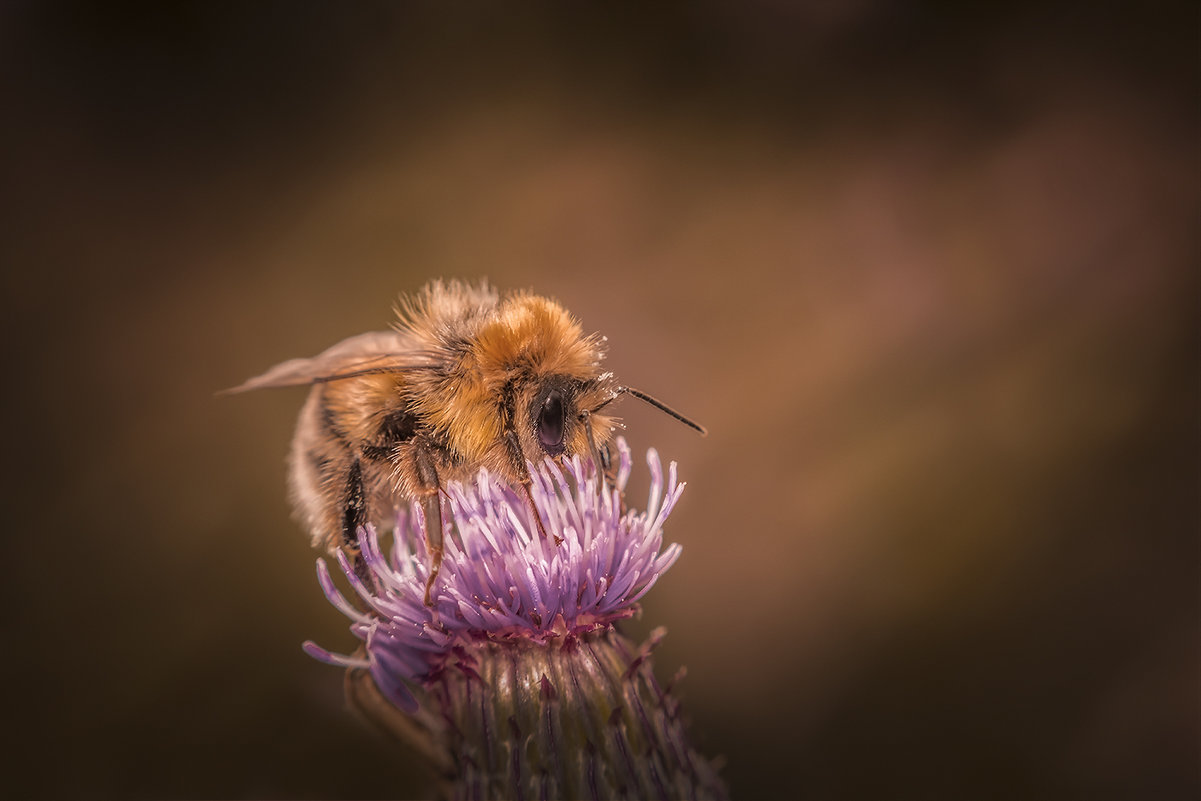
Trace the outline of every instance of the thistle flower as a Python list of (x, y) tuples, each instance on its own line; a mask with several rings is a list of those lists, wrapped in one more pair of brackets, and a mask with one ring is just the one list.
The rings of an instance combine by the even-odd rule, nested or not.
[(329, 601), (352, 621), (350, 629), (364, 643), (354, 655), (336, 655), (308, 641), (303, 648), (316, 659), (347, 668), (347, 696), (367, 716), (418, 746), (441, 774), (447, 796), (458, 798), (531, 797), (725, 797), (713, 767), (689, 748), (676, 700), (655, 679), (648, 656), (663, 635), (660, 629), (638, 648), (616, 631), (615, 623), (639, 613), (638, 602), (680, 555), (680, 545), (662, 546), (662, 526), (684, 489), (671, 462), (665, 486), (657, 452), (647, 452), (651, 483), (646, 512), (623, 511), (622, 497), (633, 463), (627, 444), (618, 438), (618, 472), (612, 488), (577, 456), (560, 468), (551, 461), (531, 470), (533, 500), (548, 536), (542, 537), (527, 500), (482, 469), (474, 483), (449, 485), (444, 557), (430, 607), (423, 602), (429, 563), (419, 503), (399, 512), (390, 555), (385, 555), (373, 528), (360, 529), (359, 539), (370, 587), (343, 553), (336, 557), (363, 610), (340, 593), (324, 560), (318, 560), (318, 579)]

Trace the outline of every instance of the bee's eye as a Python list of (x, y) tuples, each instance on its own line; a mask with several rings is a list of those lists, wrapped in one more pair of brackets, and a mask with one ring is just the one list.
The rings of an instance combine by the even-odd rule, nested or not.
[(545, 451), (550, 455), (557, 455), (564, 451), (564, 407), (562, 395), (559, 391), (555, 390), (548, 395), (542, 406), (537, 423), (537, 435), (540, 443)]

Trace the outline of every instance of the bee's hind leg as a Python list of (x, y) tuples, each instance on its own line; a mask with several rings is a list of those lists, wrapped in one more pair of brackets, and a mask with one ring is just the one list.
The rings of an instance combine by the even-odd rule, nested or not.
[(372, 580), (358, 541), (358, 530), (367, 523), (366, 496), (362, 476), (360, 460), (356, 457), (352, 462), (348, 475), (341, 530), (342, 548), (352, 557), (355, 573), (367, 588), (372, 586)]

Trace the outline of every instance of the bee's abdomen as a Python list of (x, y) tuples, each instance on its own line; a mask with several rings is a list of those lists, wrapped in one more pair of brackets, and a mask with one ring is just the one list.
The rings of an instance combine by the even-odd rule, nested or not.
[(349, 468), (351, 451), (345, 436), (331, 426), (332, 420), (323, 407), (318, 393), (314, 392), (309, 397), (301, 413), (289, 460), (289, 486), (295, 514), (310, 535), (314, 545), (330, 545), (332, 539), (339, 537), (341, 526), (331, 519), (331, 507), (344, 486), (344, 478)]

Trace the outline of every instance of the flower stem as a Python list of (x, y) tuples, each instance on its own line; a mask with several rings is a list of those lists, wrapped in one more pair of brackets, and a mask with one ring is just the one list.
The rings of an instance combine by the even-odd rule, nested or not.
[(450, 653), (443, 667), (423, 683), (420, 712), (410, 717), (382, 699), (365, 670), (353, 669), (347, 679), (350, 702), (369, 718), (420, 748), (440, 775), (443, 795), (450, 799), (533, 798), (726, 798), (726, 792), (712, 765), (690, 748), (677, 700), (654, 679), (649, 655), (663, 633), (659, 629), (640, 649), (611, 627), (541, 643), (522, 638), (485, 642)]

